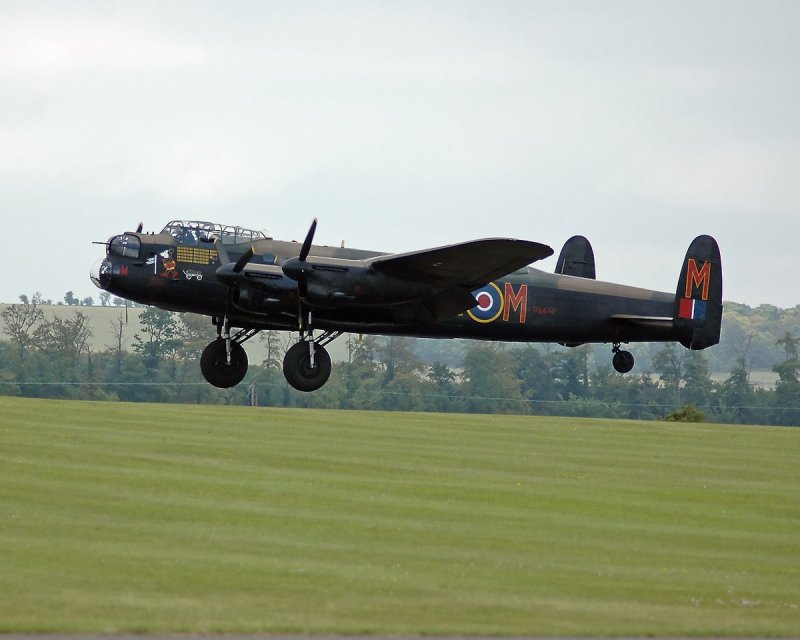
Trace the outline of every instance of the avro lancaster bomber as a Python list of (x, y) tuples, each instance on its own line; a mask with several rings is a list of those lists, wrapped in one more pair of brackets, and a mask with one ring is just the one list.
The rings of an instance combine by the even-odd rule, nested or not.
[(331, 373), (331, 359), (325, 347), (342, 333), (556, 343), (572, 346), (588, 343), (610, 343), (614, 369), (623, 374), (633, 369), (634, 357), (620, 346), (633, 342), (678, 342), (688, 349), (703, 349), (719, 342), (722, 314), (722, 268), (719, 248), (712, 236), (700, 235), (692, 241), (681, 266), (675, 294), (595, 280), (595, 259), (590, 243), (582, 236), (571, 237), (560, 251), (554, 274), (529, 266), (555, 253), (548, 245), (511, 238), (490, 238), (400, 254), (314, 245), (315, 219), (302, 243), (275, 240), (258, 231), (201, 221), (172, 221), (160, 233), (142, 233), (143, 228), (113, 236), (106, 243), (106, 256), (93, 265), (90, 275), (95, 285), (120, 297), (168, 310), (209, 315), (218, 335), (203, 351), (199, 365), (206, 380), (217, 387), (231, 387), (243, 380), (249, 364), (243, 344), (264, 329), (296, 332), (299, 338), (284, 356), (283, 369), (287, 382), (300, 391), (313, 391), (323, 386)]

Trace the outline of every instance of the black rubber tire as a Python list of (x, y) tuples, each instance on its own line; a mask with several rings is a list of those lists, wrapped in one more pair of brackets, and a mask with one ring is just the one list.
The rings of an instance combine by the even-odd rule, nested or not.
[(633, 368), (635, 363), (634, 356), (628, 351), (621, 350), (614, 353), (612, 361), (613, 366), (616, 371), (623, 374), (630, 372)]
[(307, 392), (318, 390), (327, 382), (331, 372), (331, 359), (326, 349), (320, 346), (315, 346), (315, 367), (310, 367), (310, 361), (309, 346), (307, 342), (298, 342), (287, 350), (283, 362), (283, 371), (286, 381), (294, 388), (300, 391)]
[(200, 363), (201, 371), (205, 379), (214, 386), (220, 388), (230, 388), (242, 381), (248, 371), (248, 360), (246, 352), (240, 344), (231, 342), (231, 364), (227, 364), (225, 339), (217, 339), (207, 345), (201, 356)]

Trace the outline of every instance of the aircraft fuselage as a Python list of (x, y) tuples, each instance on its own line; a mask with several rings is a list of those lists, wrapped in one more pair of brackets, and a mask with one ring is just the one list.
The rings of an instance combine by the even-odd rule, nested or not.
[[(427, 337), (574, 343), (679, 340), (682, 334), (673, 327), (672, 318), (675, 294), (546, 272), (528, 266), (472, 292), (479, 304), (471, 309), (444, 320), (430, 322), (404, 317), (402, 303), (389, 300), (376, 300), (374, 294), (362, 303), (360, 296), (388, 288), (383, 274), (360, 273), (354, 286), (362, 288), (348, 299), (315, 307), (315, 324), (318, 329), (348, 332)], [(140, 256), (107, 255), (98, 278), (104, 289), (120, 297), (174, 311), (219, 316), (225, 314), (229, 288), (216, 276), (221, 264), (213, 244), (186, 245), (167, 234), (140, 234)], [(261, 239), (253, 244), (255, 256), (253, 268), (272, 267), (274, 278), (265, 277), (261, 290), (256, 276), (249, 291), (227, 306), (229, 318), (236, 327), (294, 330), (297, 324), (298, 297), (293, 284), (279, 277), (275, 266), (299, 254), (299, 243)], [(382, 254), (376, 252), (315, 246), (311, 249), (314, 256), (339, 259), (344, 263)], [(612, 316), (650, 316), (663, 319), (642, 325), (618, 323)], [(407, 284), (405, 293), (424, 295), (428, 288), (427, 283)], [(230, 250), (232, 260), (240, 257), (243, 247)]]

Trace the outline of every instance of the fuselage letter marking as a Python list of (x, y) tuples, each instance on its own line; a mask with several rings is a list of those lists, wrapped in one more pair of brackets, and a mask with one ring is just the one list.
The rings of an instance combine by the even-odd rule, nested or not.
[(519, 321), (522, 325), (526, 322), (527, 304), (527, 284), (521, 284), (519, 289), (515, 294), (512, 283), (506, 282), (505, 285), (504, 297), (506, 302), (503, 314), (503, 320), (507, 322), (512, 308), (519, 313)]

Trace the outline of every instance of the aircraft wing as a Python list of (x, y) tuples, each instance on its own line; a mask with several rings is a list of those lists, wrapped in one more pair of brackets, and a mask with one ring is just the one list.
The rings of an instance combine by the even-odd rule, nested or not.
[(425, 319), (432, 322), (452, 317), (475, 306), (476, 301), (470, 292), (496, 279), (520, 269), (536, 261), (552, 255), (553, 250), (546, 245), (522, 240), (497, 238), (479, 240), (409, 253), (380, 256), (370, 260), (370, 268), (393, 278), (424, 283), (430, 294), (398, 309), (398, 320), (404, 315), (416, 322)]
[(431, 283), (431, 288), (440, 291), (453, 287), (472, 290), (553, 254), (553, 248), (539, 243), (515, 239), (493, 238), (472, 241), (420, 251), (376, 257), (370, 261), (372, 269), (393, 277)]

